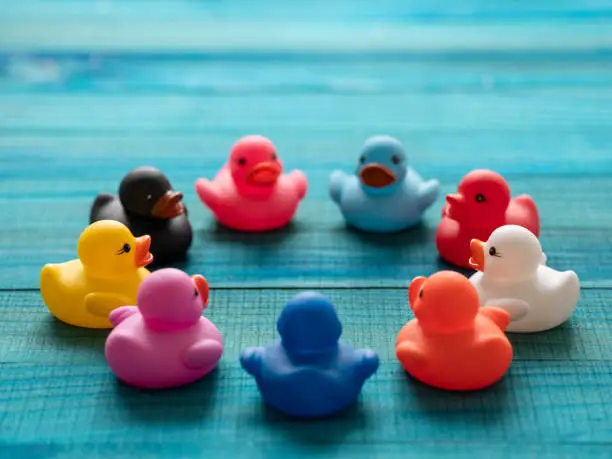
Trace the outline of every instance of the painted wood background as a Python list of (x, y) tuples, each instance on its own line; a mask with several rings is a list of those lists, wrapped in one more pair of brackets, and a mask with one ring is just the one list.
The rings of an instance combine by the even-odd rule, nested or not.
[[(233, 457), (496, 458), (610, 458), (612, 448), (612, 2), (601, 0), (484, 1), (298, 0), (153, 1), (9, 0), (0, 2), (0, 294), (0, 458), (66, 458)], [(327, 177), (334, 168), (352, 170), (363, 140), (378, 132), (393, 135), (405, 142), (412, 165), (426, 177), (438, 178), (448, 193), (472, 167), (493, 168), (507, 177), (515, 194), (530, 192), (541, 208), (543, 245), (552, 267), (576, 270), (584, 286), (579, 307), (567, 325), (535, 336), (512, 336), (516, 358), (505, 380), (488, 390), (465, 395), (437, 391), (411, 381), (394, 360), (393, 345), (397, 331), (410, 318), (405, 291), (411, 277), (447, 268), (437, 257), (433, 240), (442, 200), (428, 212), (422, 228), (385, 238), (348, 231), (327, 195)], [(188, 388), (152, 393), (119, 385), (107, 368), (102, 351), (106, 332), (70, 328), (53, 321), (42, 304), (37, 279), (42, 264), (73, 259), (78, 236), (86, 225), (89, 205), (98, 191), (114, 191), (125, 171), (144, 163), (160, 167), (185, 194), (196, 236), (189, 261), (179, 267), (208, 277), (213, 289), (208, 315), (222, 330), (228, 347), (217, 372)], [(378, 350), (383, 364), (366, 386), (357, 406), (335, 418), (317, 422), (292, 421), (262, 407), (254, 382), (240, 368), (236, 357), (243, 346), (267, 343), (275, 337), (275, 317), (289, 297), (302, 289), (321, 289), (335, 302), (345, 326), (344, 340)], [(291, 228), (268, 235), (239, 235), (219, 228), (194, 195), (193, 181), (216, 172), (237, 137), (257, 132), (273, 139), (287, 168), (303, 168), (310, 180), (310, 191)]]

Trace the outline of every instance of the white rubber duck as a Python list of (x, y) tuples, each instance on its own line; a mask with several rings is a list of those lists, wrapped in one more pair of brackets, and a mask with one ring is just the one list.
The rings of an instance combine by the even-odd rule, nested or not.
[(544, 331), (555, 327), (566, 321), (576, 308), (580, 293), (579, 277), (572, 271), (560, 272), (546, 266), (546, 257), (536, 236), (525, 228), (514, 225), (506, 225), (494, 230), (486, 243), (475, 239), (471, 241), (471, 254), (470, 265), (479, 271), (470, 277), (470, 282), (477, 288), (481, 306), (495, 304), (507, 304), (507, 300), (511, 299), (516, 307), (511, 313), (512, 321), (506, 330), (509, 332), (528, 333)]

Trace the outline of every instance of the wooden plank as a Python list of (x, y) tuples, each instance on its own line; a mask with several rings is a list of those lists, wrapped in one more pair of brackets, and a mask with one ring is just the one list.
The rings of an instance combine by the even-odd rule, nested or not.
[[(365, 234), (347, 229), (339, 212), (327, 196), (327, 171), (310, 175), (311, 192), (297, 214), (295, 224), (283, 230), (266, 234), (241, 234), (219, 227), (191, 190), (195, 174), (189, 180), (185, 172), (169, 173), (177, 188), (185, 191), (195, 235), (188, 261), (174, 265), (190, 272), (202, 272), (215, 285), (236, 286), (277, 285), (352, 285), (357, 286), (406, 285), (410, 278), (449, 267), (438, 259), (434, 241), (442, 199), (427, 213), (424, 225), (413, 230), (389, 236)], [(4, 260), (0, 268), (0, 288), (37, 288), (40, 269), (44, 263), (65, 261), (75, 257), (78, 237), (87, 224), (88, 209), (97, 191), (113, 191), (123, 172), (116, 174), (117, 179), (100, 182), (74, 177), (59, 183), (56, 175), (43, 179), (4, 182), (3, 187), (13, 183), (14, 188), (0, 200), (11, 207), (11, 217), (0, 229), (0, 255)], [(584, 286), (612, 286), (612, 248), (609, 229), (612, 222), (607, 199), (608, 178), (571, 178), (538, 177), (511, 180), (515, 193), (530, 192), (540, 205), (543, 229), (541, 241), (551, 266), (559, 270), (573, 269), (579, 274)], [(450, 193), (456, 185), (446, 182), (442, 188)], [(565, 199), (559, 199), (560, 190), (564, 192)]]
[(295, 456), (316, 451), (330, 457), (356, 450), (386, 457), (435, 457), (445, 453), (465, 457), (469, 451), (490, 451), (490, 457), (517, 457), (539, 452), (545, 457), (570, 457), (578, 451), (600, 458), (612, 445), (609, 420), (612, 416), (612, 390), (609, 382), (612, 366), (610, 290), (583, 290), (580, 306), (568, 324), (543, 334), (511, 336), (515, 347), (515, 361), (504, 381), (487, 390), (469, 394), (455, 394), (432, 389), (410, 380), (394, 359), (393, 345), (397, 331), (410, 317), (404, 289), (378, 290), (333, 289), (324, 291), (336, 305), (345, 329), (343, 338), (356, 346), (376, 348), (381, 358), (381, 369), (366, 386), (357, 406), (337, 417), (316, 423), (292, 421), (262, 407), (254, 382), (238, 367), (237, 355), (244, 346), (264, 344), (275, 338), (275, 318), (283, 305), (297, 290), (215, 290), (207, 313), (224, 334), (226, 350), (218, 371), (202, 381), (178, 390), (151, 392), (137, 390), (117, 383), (104, 362), (103, 347), (106, 332), (74, 328), (55, 322), (45, 311), (37, 292), (0, 293), (0, 354), (0, 402), (2, 406), (0, 442), (10, 441), (10, 452), (23, 451), (24, 445), (52, 445), (48, 451), (74, 452), (90, 444), (95, 458), (104, 456), (103, 445), (112, 449), (124, 444), (125, 451), (152, 453), (145, 445), (183, 445), (191, 456), (202, 450), (242, 453), (249, 447), (268, 458), (292, 451)]

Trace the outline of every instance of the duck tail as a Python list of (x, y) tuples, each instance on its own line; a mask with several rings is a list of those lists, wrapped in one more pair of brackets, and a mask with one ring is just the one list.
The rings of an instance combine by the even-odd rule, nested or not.
[(59, 282), (59, 278), (60, 274), (56, 264), (46, 264), (42, 269), (40, 275), (40, 286), (41, 294), (45, 303), (47, 303), (45, 297), (48, 296), (48, 292), (56, 290), (61, 287), (61, 283)]
[(115, 200), (115, 196), (111, 194), (107, 193), (100, 193), (95, 199), (91, 207), (89, 220), (91, 224), (101, 219), (99, 215), (102, 208), (103, 208), (111, 202)]
[(515, 203), (522, 208), (526, 216), (525, 221), (534, 222), (536, 223), (527, 228), (537, 236), (539, 236), (539, 230), (540, 232), (539, 223), (539, 215), (537, 207), (535, 202), (531, 196), (527, 195), (521, 195), (514, 198)]

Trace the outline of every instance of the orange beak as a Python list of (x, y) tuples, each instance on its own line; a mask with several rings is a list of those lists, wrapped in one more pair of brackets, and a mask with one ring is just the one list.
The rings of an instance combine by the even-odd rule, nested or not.
[(418, 276), (413, 279), (410, 284), (408, 292), (410, 308), (414, 311), (415, 309), (415, 305), (421, 288), (427, 278), (423, 276)]
[(154, 218), (169, 219), (181, 215), (184, 211), (184, 207), (182, 203), (183, 196), (182, 192), (168, 191), (156, 202), (151, 213)]
[(204, 309), (207, 307), (209, 298), (209, 286), (206, 280), (203, 276), (199, 275), (193, 275), (191, 277), (195, 285), (195, 287), (199, 293), (202, 300), (203, 308)]
[(140, 237), (136, 238), (135, 261), (136, 267), (140, 268), (145, 266), (149, 264), (153, 261), (153, 256), (149, 251), (151, 243), (151, 236), (145, 235)]
[(397, 180), (394, 174), (389, 168), (377, 163), (373, 163), (363, 167), (360, 172), (361, 181), (367, 186), (375, 188), (382, 188), (392, 184)]
[(472, 239), (470, 243), (470, 247), (471, 257), (469, 261), (470, 266), (474, 269), (480, 271), (484, 271), (485, 259), (484, 249), (485, 243), (477, 239)]
[(282, 171), (281, 166), (275, 162), (270, 161), (256, 164), (248, 173), (247, 180), (251, 185), (260, 186), (270, 186), (275, 184)]

